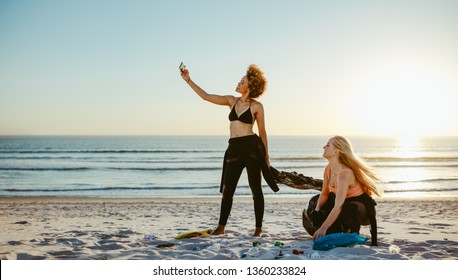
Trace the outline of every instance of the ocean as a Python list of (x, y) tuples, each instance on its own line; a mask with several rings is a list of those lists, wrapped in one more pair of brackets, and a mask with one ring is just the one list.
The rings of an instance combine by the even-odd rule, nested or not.
[[(18, 197), (29, 196), (137, 198), (186, 197), (218, 197), (223, 155), (226, 148), (228, 138), (224, 136), (0, 136), (0, 197)], [(382, 180), (379, 187), (385, 197), (458, 197), (458, 137), (414, 140), (387, 138), (361, 137), (348, 137), (351, 141), (355, 152), (368, 163)], [(269, 136), (269, 148), (272, 166), (282, 171), (295, 171), (311, 177), (322, 178), (324, 166), (328, 163), (322, 156), (323, 148), (329, 137), (307, 136)], [(297, 190), (281, 184), (279, 193), (273, 193), (263, 180), (263, 189), (266, 196), (282, 197), (315, 194), (314, 190)], [(251, 196), (245, 171), (240, 180), (236, 192), (236, 196)]]

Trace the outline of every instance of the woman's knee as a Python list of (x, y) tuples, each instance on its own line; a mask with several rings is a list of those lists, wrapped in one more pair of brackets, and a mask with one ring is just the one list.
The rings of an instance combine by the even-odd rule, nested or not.
[(226, 183), (223, 187), (222, 198), (224, 200), (232, 200), (235, 193), (236, 186), (230, 185), (226, 185)]
[(257, 187), (251, 187), (252, 195), (252, 197), (255, 203), (264, 203), (264, 197), (261, 186)]

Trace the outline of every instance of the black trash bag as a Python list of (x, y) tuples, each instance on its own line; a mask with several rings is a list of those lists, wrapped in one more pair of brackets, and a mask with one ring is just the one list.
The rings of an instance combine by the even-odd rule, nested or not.
[(302, 220), (304, 229), (311, 235), (313, 235), (317, 229), (321, 226), (326, 219), (332, 209), (334, 205), (335, 198), (333, 193), (331, 193), (330, 196), (324, 206), (319, 211), (315, 211), (316, 206), (318, 202), (319, 195), (313, 196), (309, 201), (307, 209), (304, 209), (302, 213)]
[(320, 195), (316, 195), (310, 199), (307, 209), (304, 209), (302, 213), (302, 221), (304, 229), (312, 236), (319, 227), (325, 221), (322, 219), (323, 213), (319, 213), (322, 211), (315, 211), (315, 210), (319, 196)]

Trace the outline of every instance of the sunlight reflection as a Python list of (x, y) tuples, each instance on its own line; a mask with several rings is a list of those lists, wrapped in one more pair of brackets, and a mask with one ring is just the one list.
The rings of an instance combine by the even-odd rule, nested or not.
[(419, 157), (420, 143), (419, 139), (417, 137), (411, 136), (403, 136), (398, 139), (398, 144), (397, 155), (398, 157), (407, 159), (410, 158), (414, 158)]
[(421, 142), (417, 137), (407, 136), (399, 138), (392, 158), (394, 166), (398, 167), (389, 170), (391, 171), (384, 175), (389, 179), (390, 188), (398, 189), (401, 192), (396, 194), (405, 198), (413, 198), (420, 197), (423, 195), (414, 191), (423, 188), (424, 182), (428, 180), (431, 174), (424, 165), (424, 161), (428, 160), (423, 153)]

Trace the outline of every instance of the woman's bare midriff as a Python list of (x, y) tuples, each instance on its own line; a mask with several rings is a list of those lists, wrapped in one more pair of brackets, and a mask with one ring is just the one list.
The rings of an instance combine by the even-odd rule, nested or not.
[(251, 124), (246, 124), (237, 120), (235, 121), (230, 122), (230, 138), (235, 138), (240, 137), (253, 135), (255, 134), (253, 131), (253, 125)]

